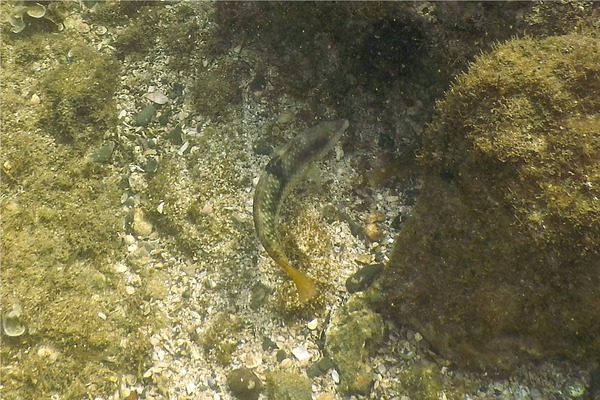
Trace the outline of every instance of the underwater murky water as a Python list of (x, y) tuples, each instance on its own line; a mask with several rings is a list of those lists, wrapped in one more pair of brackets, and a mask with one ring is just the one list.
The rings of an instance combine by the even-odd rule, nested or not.
[[(599, 8), (595, 3), (373, 2), (248, 2), (8, 1), (0, 3), (2, 19), (1, 97), (2, 213), (0, 397), (7, 400), (35, 398), (70, 399), (590, 399), (598, 395), (600, 193)], [(273, 259), (273, 239), (293, 268), (316, 285), (310, 301), (301, 302), (295, 284)], [(261, 175), (272, 178), (263, 198), (277, 200), (259, 220), (268, 223), (268, 241), (256, 234), (254, 196)], [(334, 140), (307, 135), (312, 127), (345, 120)]]

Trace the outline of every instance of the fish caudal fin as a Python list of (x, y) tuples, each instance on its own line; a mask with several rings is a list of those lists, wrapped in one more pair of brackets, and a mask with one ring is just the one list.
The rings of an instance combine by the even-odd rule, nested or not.
[(290, 267), (291, 268), (286, 270), (286, 271), (291, 278), (295, 284), (299, 295), (299, 299), (302, 304), (314, 299), (317, 296), (318, 292), (315, 282), (308, 276), (295, 269)]

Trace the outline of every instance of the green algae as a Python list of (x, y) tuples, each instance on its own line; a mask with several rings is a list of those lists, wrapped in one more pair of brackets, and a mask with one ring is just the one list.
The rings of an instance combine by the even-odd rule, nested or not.
[(384, 289), (385, 298), (376, 300), (393, 319), (416, 327), (435, 347), (460, 365), (506, 371), (526, 359), (561, 355), (586, 365), (600, 355), (599, 324), (600, 297), (598, 292), (600, 256), (600, 188), (599, 127), (600, 99), (595, 95), (600, 89), (600, 48), (598, 37), (573, 34), (539, 40), (528, 38), (513, 40), (478, 58), (467, 74), (460, 76), (437, 107), (437, 112), (425, 136), (421, 161), (429, 172), (414, 212), (396, 241), (390, 263), (379, 283)]
[(296, 373), (280, 371), (272, 371), (266, 374), (267, 384), (266, 383), (267, 392), (267, 398), (273, 400), (309, 400), (312, 398), (311, 381), (306, 377)]
[(438, 370), (438, 365), (423, 362), (411, 365), (407, 370), (403, 370), (399, 375), (400, 386), (402, 392), (409, 393), (416, 398), (424, 400), (435, 400), (439, 399), (443, 389), (442, 380)]
[[(440, 133), (426, 141), (425, 150), (443, 171), (460, 177), (459, 183), (465, 194), (465, 199), (473, 204), (480, 201), (476, 193), (480, 189), (478, 181), (491, 180), (506, 183), (501, 185), (490, 185), (486, 194), (493, 197), (512, 209), (536, 242), (549, 246), (576, 246), (572, 250), (580, 252), (597, 251), (593, 246), (597, 241), (597, 220), (593, 217), (599, 210), (594, 194), (600, 184), (597, 150), (600, 144), (598, 113), (600, 99), (592, 94), (600, 89), (598, 61), (600, 57), (597, 38), (570, 35), (541, 41), (526, 39), (509, 42), (486, 57), (481, 57), (468, 74), (459, 78), (444, 101), (437, 105), (444, 114), (433, 123), (432, 130)], [(461, 153), (468, 149), (468, 154)]]
[(237, 338), (244, 327), (244, 324), (242, 319), (223, 312), (216, 315), (210, 325), (203, 331), (199, 337), (199, 342), (203, 347), (207, 356), (213, 357), (220, 365), (226, 366), (231, 363), (233, 355), (239, 344), (239, 340)]
[(374, 374), (369, 361), (370, 352), (383, 340), (384, 325), (381, 316), (371, 310), (362, 295), (354, 295), (339, 311), (332, 320), (326, 332), (326, 341), (325, 346), (326, 352), (338, 369), (340, 374), (340, 387), (343, 392), (349, 394), (368, 394), (374, 380)]
[(225, 114), (228, 108), (240, 105), (242, 98), (242, 89), (240, 86), (240, 68), (237, 62), (227, 61), (223, 60), (200, 71), (199, 72), (191, 89), (194, 99), (194, 104), (196, 109), (200, 114), (215, 117)]
[[(115, 393), (125, 372), (140, 376), (146, 368), (150, 333), (160, 322), (160, 316), (142, 301), (146, 288), (140, 287), (132, 294), (126, 290), (126, 282), (116, 271), (115, 266), (125, 255), (119, 236), (125, 218), (120, 205), (119, 179), (110, 164), (94, 162), (94, 153), (88, 158), (89, 145), (97, 149), (103, 142), (104, 130), (112, 128), (115, 121), (112, 97), (119, 70), (114, 60), (65, 35), (41, 35), (3, 46), (3, 56), (8, 61), (2, 71), (7, 83), (2, 89), (3, 106), (7, 111), (2, 113), (2, 170), (0, 211), (2, 215), (2, 294), (0, 312), (4, 314), (16, 303), (22, 307), (26, 333), (15, 340), (2, 339), (2, 397), (8, 399), (49, 397), (58, 392), (67, 398), (90, 398)], [(32, 88), (42, 99), (41, 103), (30, 103), (19, 92), (27, 87), (31, 94), (30, 80), (32, 76), (41, 84)], [(39, 61), (53, 59), (49, 68), (39, 69)], [(67, 59), (70, 49), (73, 59)]]
[(112, 96), (117, 85), (120, 67), (114, 58), (100, 53), (84, 44), (74, 42), (69, 45), (69, 49), (57, 68), (43, 78), (41, 84), (47, 107), (45, 113), (40, 122), (40, 126), (46, 131), (50, 133), (60, 142), (81, 145), (97, 140), (107, 129), (116, 123), (115, 105)]
[[(120, 245), (117, 234), (122, 223), (119, 212), (116, 183), (105, 170), (97, 169), (93, 177), (86, 175), (85, 161), (65, 149), (57, 148), (40, 136), (34, 142), (29, 135), (19, 133), (4, 133), (2, 151), (6, 167), (20, 164), (19, 158), (26, 154), (31, 166), (22, 173), (10, 167), (13, 183), (3, 179), (2, 189), (6, 196), (2, 203), (3, 229), (2, 313), (15, 302), (22, 305), (28, 333), (15, 341), (4, 341), (1, 352), (6, 368), (3, 375), (4, 395), (6, 399), (59, 392), (73, 398), (114, 391), (122, 372), (139, 373), (147, 353), (148, 331), (140, 328), (149, 324), (149, 319), (140, 312), (138, 296), (126, 296), (122, 280), (115, 274), (112, 259), (118, 254)], [(45, 356), (46, 347), (57, 356)]]

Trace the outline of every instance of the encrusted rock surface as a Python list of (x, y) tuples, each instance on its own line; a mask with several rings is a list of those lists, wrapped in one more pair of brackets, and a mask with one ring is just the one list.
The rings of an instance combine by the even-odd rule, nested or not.
[(381, 280), (386, 296), (380, 305), (397, 321), (413, 325), (438, 349), (463, 366), (509, 369), (526, 358), (562, 355), (586, 364), (600, 355), (600, 214), (600, 62), (600, 41), (594, 36), (568, 35), (541, 40), (523, 39), (510, 41), (478, 59), (467, 74), (460, 77), (437, 107), (437, 114), (425, 136), (423, 162), (431, 172), (426, 181), (414, 215), (398, 238), (389, 266)]

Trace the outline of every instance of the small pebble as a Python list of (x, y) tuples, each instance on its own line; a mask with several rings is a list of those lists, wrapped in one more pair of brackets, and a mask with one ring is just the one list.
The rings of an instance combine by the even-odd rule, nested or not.
[(254, 400), (258, 399), (263, 387), (262, 383), (253, 371), (246, 367), (243, 367), (232, 370), (227, 376), (227, 382), (230, 389), (234, 396), (242, 400)]
[(134, 211), (132, 228), (134, 233), (139, 237), (149, 237), (153, 230), (153, 226), (150, 222), (146, 220), (142, 209), (136, 208)]
[(188, 395), (195, 393), (197, 387), (195, 383), (191, 382), (186, 385), (186, 391)]
[(325, 357), (312, 364), (306, 368), (307, 377), (312, 378), (323, 375), (329, 370), (335, 366), (329, 357)]
[(294, 116), (295, 115), (291, 112), (287, 111), (283, 111), (278, 117), (277, 119), (277, 123), (280, 124), (286, 124), (293, 120)]
[(115, 266), (115, 271), (119, 273), (123, 273), (127, 271), (128, 269), (127, 265), (126, 265), (123, 263), (117, 263)]
[(364, 233), (365, 235), (370, 241), (375, 242), (379, 242), (383, 237), (383, 231), (381, 227), (376, 223), (368, 223), (364, 228)]
[(137, 241), (135, 237), (136, 236), (130, 235), (129, 234), (124, 236), (124, 241), (127, 246), (133, 245), (136, 244)]
[(139, 126), (147, 126), (154, 117), (156, 114), (156, 108), (152, 105), (148, 105), (138, 113), (135, 117), (135, 124)]
[(373, 259), (373, 255), (371, 254), (360, 254), (355, 257), (355, 261), (361, 264), (368, 264), (372, 263)]
[(313, 330), (315, 330), (317, 328), (318, 324), (318, 319), (316, 318), (312, 320), (307, 324), (308, 329)]
[(73, 26), (78, 33), (86, 33), (90, 31), (91, 29), (89, 25), (83, 21), (76, 21), (73, 25)]
[(370, 286), (383, 270), (384, 267), (383, 264), (371, 264), (363, 267), (353, 274), (347, 279), (345, 284), (347, 289), (349, 293), (353, 293), (365, 290)]
[(266, 336), (263, 339), (261, 346), (263, 350), (276, 349), (277, 349), (277, 345), (276, 344), (270, 337)]
[(159, 165), (158, 160), (154, 157), (149, 157), (145, 165), (145, 171), (150, 173), (154, 173), (158, 171), (158, 167)]
[(284, 350), (280, 349), (281, 350), (278, 350), (276, 354), (276, 358), (278, 362), (281, 362), (287, 359), (287, 354)]
[(168, 137), (172, 142), (173, 144), (178, 145), (182, 145), (184, 142), (184, 134), (181, 125), (177, 124), (171, 131), (168, 136)]
[(115, 147), (115, 143), (111, 141), (96, 149), (90, 156), (89, 158), (90, 162), (103, 163), (109, 162), (111, 158)]
[(53, 363), (58, 359), (59, 355), (58, 351), (57, 351), (53, 348), (49, 346), (42, 346), (38, 349), (37, 354), (37, 356), (44, 359), (48, 362)]
[(253, 144), (253, 150), (255, 154), (260, 155), (270, 155), (274, 152), (274, 148), (273, 147), (270, 143), (263, 139), (257, 139)]

